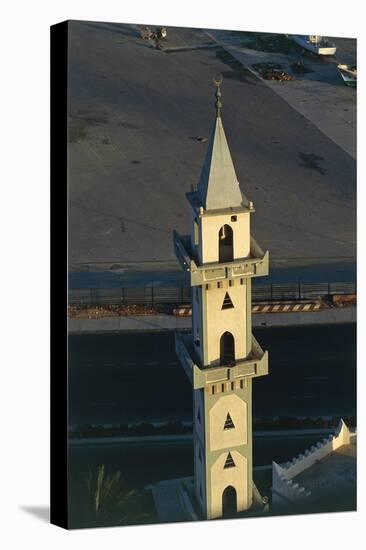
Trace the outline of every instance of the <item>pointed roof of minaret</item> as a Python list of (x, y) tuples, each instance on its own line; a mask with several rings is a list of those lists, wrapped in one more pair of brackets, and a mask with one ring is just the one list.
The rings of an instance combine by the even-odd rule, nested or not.
[(220, 80), (215, 80), (216, 88), (216, 118), (214, 126), (209, 142), (203, 167), (198, 185), (197, 191), (203, 207), (208, 210), (239, 207), (247, 202), (240, 189), (223, 127), (221, 116), (221, 104), (220, 100), (221, 96), (220, 85), (222, 80), (222, 76)]

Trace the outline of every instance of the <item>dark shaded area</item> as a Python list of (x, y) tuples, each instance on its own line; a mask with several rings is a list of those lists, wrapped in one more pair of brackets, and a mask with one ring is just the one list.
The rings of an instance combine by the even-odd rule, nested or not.
[(299, 61), (301, 60), (294, 62), (290, 65), (290, 66), (293, 73), (298, 74), (307, 74), (313, 72), (313, 69), (303, 63), (303, 61)]
[(51, 27), (51, 50), (50, 54), (51, 68), (50, 74), (51, 78), (51, 183), (50, 203), (51, 213), (50, 241), (51, 245), (51, 291), (50, 295), (51, 311), (51, 374), (50, 378), (51, 410), (50, 424), (51, 428), (50, 440), (51, 446), (51, 477), (50, 481), (51, 523), (67, 528), (67, 478), (68, 474), (67, 453), (67, 431), (68, 427), (67, 392), (67, 350), (65, 344), (67, 337), (67, 317), (61, 314), (67, 307), (67, 287), (65, 283), (67, 278), (68, 245), (66, 237), (68, 220), (67, 213), (67, 189), (66, 182), (68, 177), (67, 120), (67, 95), (69, 83), (68, 54), (69, 26), (66, 21)]
[(121, 127), (131, 129), (137, 129), (141, 128), (141, 126), (130, 122), (122, 121), (124, 122), (120, 122), (119, 125)]
[[(193, 475), (193, 440), (183, 441), (171, 440), (154, 442), (136, 441), (132, 443), (114, 442), (83, 443), (71, 442), (69, 448), (69, 456), (70, 524), (72, 528), (100, 526), (88, 514), (89, 505), (86, 499), (85, 475), (90, 470), (95, 471), (99, 465), (104, 464), (108, 475), (121, 471), (120, 489), (125, 493), (135, 491), (130, 503), (131, 512), (129, 516), (116, 509), (116, 514), (108, 524), (125, 525), (140, 523), (152, 523), (158, 521), (155, 512), (150, 491), (146, 488), (151, 483), (163, 480)], [(253, 459), (254, 467), (269, 465), (271, 461), (282, 462), (286, 461), (313, 445), (330, 432), (308, 435), (301, 434), (293, 435), (254, 436)], [(270, 496), (271, 469), (254, 471), (254, 480), (263, 496)], [(334, 509), (339, 509), (336, 504)]]
[[(145, 422), (192, 421), (192, 388), (175, 355), (173, 333), (160, 333), (109, 334), (93, 335), (74, 335), (69, 337), (69, 412), (70, 426), (81, 424), (112, 424)], [(263, 348), (269, 350), (269, 375), (253, 381), (253, 413), (255, 418), (282, 416), (295, 417), (354, 415), (356, 394), (356, 328), (353, 324), (315, 326), (267, 328), (258, 328), (253, 332)]]
[(123, 437), (167, 435), (173, 435), (192, 434), (193, 430), (193, 424), (191, 423), (184, 424), (178, 421), (155, 425), (148, 422), (143, 422), (135, 424), (116, 424), (112, 426), (95, 425), (87, 424), (79, 425), (72, 428), (69, 432), (69, 438), (73, 439)]
[[(70, 424), (93, 423), (110, 423), (188, 419), (191, 417), (192, 391), (183, 369), (179, 368), (174, 349), (174, 334), (139, 333), (133, 334), (86, 336), (69, 336), (69, 400)], [(166, 391), (175, 387), (177, 391)]]
[(300, 165), (311, 169), (316, 171), (322, 175), (325, 175), (327, 172), (327, 170), (319, 165), (319, 161), (324, 161), (324, 157), (315, 154), (309, 153), (309, 154), (301, 152), (299, 152), (299, 157), (301, 161)]
[(164, 53), (171, 54), (176, 53), (180, 53), (185, 52), (194, 51), (198, 49), (202, 50), (209, 49), (213, 49), (220, 48), (220, 46), (216, 45), (209, 44), (205, 45), (200, 45), (199, 48), (197, 46), (187, 47), (187, 46), (180, 48), (176, 47), (172, 48), (167, 47), (167, 48), (162, 45), (161, 45), (160, 49), (164, 51)]
[(236, 513), (237, 507), (237, 497), (235, 488), (232, 486), (228, 486), (223, 493), (222, 499), (223, 517), (226, 518), (234, 517)]
[(356, 411), (356, 326), (352, 324), (338, 324), (340, 325), (305, 326), (265, 329), (257, 329), (253, 331), (263, 349), (269, 349), (269, 375), (256, 379), (253, 384), (254, 408), (254, 416), (311, 416), (354, 415)]
[(233, 70), (229, 71), (222, 71), (222, 74), (225, 79), (241, 81), (246, 83), (253, 84), (258, 82), (255, 76), (225, 49), (221, 48), (216, 52), (216, 58), (228, 66)]
[(132, 498), (127, 501), (128, 513), (116, 506), (113, 514), (103, 525), (125, 525), (158, 522), (150, 490), (145, 492), (144, 487), (150, 483), (162, 479), (191, 475), (193, 466), (193, 449), (191, 443), (176, 444), (172, 442), (153, 444), (141, 444), (123, 445), (119, 444), (87, 445), (71, 445), (69, 451), (69, 484), (70, 522), (71, 528), (90, 527), (100, 526), (104, 523), (97, 522), (90, 512), (89, 501), (85, 477), (89, 470), (95, 472), (99, 465), (105, 464), (107, 475), (113, 475), (116, 471), (121, 471), (120, 492), (126, 494), (133, 491)]
[[(168, 272), (159, 270), (152, 272), (140, 272), (132, 270), (127, 273), (122, 270), (126, 265), (122, 263), (110, 264), (109, 271), (89, 271), (86, 265), (83, 271), (69, 273), (69, 289), (75, 289), (137, 287), (152, 286), (177, 287), (183, 285), (189, 287), (189, 281), (186, 273), (181, 270)], [(310, 282), (316, 283), (354, 281), (356, 277), (356, 264), (354, 256), (333, 261), (328, 260), (325, 264), (323, 258), (318, 258), (299, 267), (291, 265), (290, 259), (283, 258), (282, 261), (272, 261), (270, 277), (262, 277), (253, 280), (253, 289), (271, 282), (284, 284), (289, 283)], [(316, 265), (312, 262), (317, 260), (324, 263)], [(117, 269), (121, 270), (117, 273), (112, 272)]]
[(251, 48), (257, 51), (262, 51), (272, 53), (282, 53), (284, 54), (291, 53), (303, 54), (303, 49), (289, 37), (284, 34), (261, 33), (253, 32), (243, 32), (242, 34), (245, 39), (245, 47)]
[[(193, 431), (193, 423), (183, 423), (179, 421), (173, 421), (160, 424), (153, 424), (148, 422), (144, 422), (131, 424), (115, 424), (111, 426), (84, 424), (75, 426), (69, 430), (69, 440), (88, 440), (88, 442), (109, 438), (126, 438), (143, 436), (192, 435)], [(335, 430), (342, 418), (346, 425), (353, 428), (357, 425), (356, 416), (341, 415), (329, 417), (294, 417), (290, 416), (270, 417), (261, 417), (253, 419), (253, 432), (259, 437), (268, 431), (274, 433), (279, 430), (292, 431), (290, 435), (294, 436), (300, 431), (307, 430), (311, 431), (323, 430), (329, 433)], [(225, 423), (225, 429), (229, 429), (233, 425), (230, 415)]]
[[(255, 432), (253, 446), (254, 467), (270, 464), (272, 460), (283, 462), (309, 448), (335, 428), (337, 418), (326, 420), (315, 416), (355, 410), (355, 325), (332, 325), (331, 326), (260, 329), (254, 332), (262, 346), (270, 350), (270, 375), (253, 382), (255, 429), (279, 428), (324, 428), (324, 433), (293, 433), (266, 435)], [(173, 333), (142, 333), (70, 337), (70, 404), (71, 418), (75, 418), (75, 414), (86, 414), (91, 422), (94, 415), (102, 422), (125, 422), (119, 428), (126, 435), (150, 435), (188, 432), (192, 428), (173, 421), (159, 427), (151, 422), (164, 419), (192, 419), (192, 392), (191, 387), (175, 357)], [(72, 527), (85, 527), (96, 526), (88, 512), (90, 508), (85, 495), (85, 472), (104, 463), (109, 474), (121, 470), (121, 489), (126, 493), (133, 491), (129, 516), (117, 508), (105, 524), (124, 525), (158, 522), (151, 495), (144, 487), (159, 480), (193, 475), (193, 440), (147, 441), (142, 439), (129, 442), (101, 440), (97, 442), (70, 440), (69, 454), (70, 488), (70, 519)], [(270, 495), (271, 475), (270, 469), (254, 473), (257, 485), (263, 495)], [(112, 435), (115, 428), (96, 427), (94, 432), (84, 433), (85, 436)], [(352, 498), (350, 504), (337, 502), (336, 510), (352, 508)], [(315, 417), (306, 421), (293, 418), (302, 414)], [(280, 416), (285, 409), (288, 416)], [(135, 424), (138, 419), (146, 421)]]

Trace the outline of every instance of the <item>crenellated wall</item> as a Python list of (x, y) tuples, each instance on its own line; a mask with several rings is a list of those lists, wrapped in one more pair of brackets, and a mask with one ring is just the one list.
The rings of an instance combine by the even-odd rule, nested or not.
[(356, 443), (356, 434), (352, 434), (342, 418), (334, 435), (331, 435), (302, 453), (285, 464), (280, 465), (275, 462), (272, 463), (272, 507), (280, 506), (285, 502), (302, 502), (311, 501), (312, 497), (311, 492), (302, 487), (297, 483), (292, 482), (294, 478), (317, 462), (325, 457), (343, 445)]

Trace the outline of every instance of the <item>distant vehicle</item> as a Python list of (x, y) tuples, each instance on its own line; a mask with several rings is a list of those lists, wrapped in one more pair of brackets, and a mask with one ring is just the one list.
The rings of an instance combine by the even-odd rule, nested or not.
[(337, 67), (340, 74), (343, 80), (347, 86), (351, 86), (353, 87), (357, 86), (357, 67), (354, 65), (338, 64)]
[(336, 46), (330, 42), (324, 37), (317, 35), (292, 35), (293, 40), (299, 45), (303, 48), (311, 52), (321, 56), (326, 55), (334, 55), (336, 52)]

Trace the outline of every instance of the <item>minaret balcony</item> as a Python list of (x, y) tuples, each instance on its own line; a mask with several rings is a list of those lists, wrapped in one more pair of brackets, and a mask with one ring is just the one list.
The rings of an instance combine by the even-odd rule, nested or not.
[(194, 389), (199, 389), (216, 383), (234, 382), (238, 380), (258, 377), (268, 374), (268, 352), (263, 350), (252, 334), (252, 349), (247, 358), (236, 360), (232, 366), (224, 365), (204, 366), (206, 367), (199, 366), (195, 351), (192, 337), (192, 333), (184, 332), (176, 332), (175, 341), (175, 351)]
[(197, 260), (191, 248), (190, 235), (180, 235), (174, 230), (174, 246), (176, 255), (183, 270), (190, 273), (190, 282), (191, 286), (196, 286), (220, 281), (226, 279), (233, 279), (238, 278), (264, 276), (268, 275), (269, 267), (269, 255), (268, 250), (265, 254), (253, 237), (251, 237), (250, 246), (250, 254), (248, 257), (236, 259), (229, 262), (217, 262), (198, 265)]

